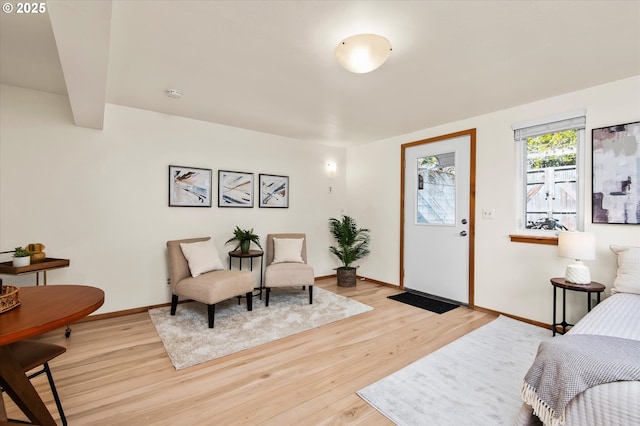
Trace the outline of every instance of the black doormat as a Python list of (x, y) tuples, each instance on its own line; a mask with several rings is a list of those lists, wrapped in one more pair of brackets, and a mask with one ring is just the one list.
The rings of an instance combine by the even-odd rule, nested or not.
[(390, 296), (387, 298), (397, 301), (440, 314), (447, 312), (458, 307), (457, 305), (426, 297), (411, 293), (406, 292)]

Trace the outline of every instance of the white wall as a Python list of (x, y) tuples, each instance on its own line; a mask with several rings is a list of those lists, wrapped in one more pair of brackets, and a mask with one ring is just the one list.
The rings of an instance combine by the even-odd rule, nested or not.
[[(338, 262), (327, 252), (332, 240), (327, 231), (327, 218), (340, 215), (341, 208), (357, 219), (359, 225), (372, 229), (371, 255), (358, 262), (360, 275), (392, 284), (399, 285), (400, 144), (471, 128), (477, 128), (476, 246), (475, 305), (547, 323), (551, 322), (552, 292), (549, 277), (562, 276), (567, 260), (556, 256), (556, 247), (509, 242), (508, 235), (516, 230), (516, 155), (511, 124), (579, 109), (587, 108), (587, 170), (591, 169), (590, 128), (640, 120), (640, 76), (585, 90), (345, 150), (183, 118), (107, 104), (104, 131), (75, 127), (66, 97), (0, 85), (0, 251), (33, 242), (44, 242), (48, 256), (71, 258), (71, 267), (48, 273), (49, 283), (91, 284), (104, 289), (107, 296), (101, 313), (169, 302), (164, 244), (168, 239), (212, 235), (221, 254), (233, 248), (223, 245), (235, 225), (254, 228), (263, 238), (268, 232), (299, 231), (308, 233), (310, 260), (317, 276), (332, 274)], [(290, 209), (233, 209), (213, 208), (167, 207), (168, 164), (209, 168), (214, 171), (214, 187), (218, 169), (254, 172), (290, 175), (291, 193)], [(594, 225), (590, 223), (591, 174), (586, 175), (587, 217), (586, 230), (596, 232), (599, 258), (589, 262), (593, 279), (611, 286), (615, 270), (614, 259), (607, 246), (612, 243), (640, 245), (640, 227), (629, 225)], [(584, 294), (569, 293), (570, 320), (580, 318), (586, 309)], [(8, 284), (33, 285), (33, 276), (3, 277)], [(324, 171), (327, 161), (337, 162), (337, 176), (329, 178)], [(494, 220), (481, 220), (481, 208), (493, 208)], [(334, 195), (328, 195), (328, 185), (334, 186)]]
[[(106, 294), (105, 304), (97, 313), (110, 312), (168, 302), (170, 298), (165, 257), (165, 241), (172, 239), (212, 235), (226, 265), (232, 245), (224, 246), (235, 225), (254, 229), (263, 239), (269, 232), (306, 232), (308, 236), (308, 256), (317, 276), (330, 275), (338, 264), (327, 249), (332, 243), (328, 228), (328, 217), (339, 216), (346, 204), (345, 177), (346, 149), (306, 143), (296, 140), (183, 118), (107, 104), (104, 131), (77, 127), (73, 124), (68, 98), (4, 85), (0, 90), (0, 252), (34, 242), (45, 243), (47, 256), (71, 259), (71, 267), (48, 272), (48, 283), (88, 284), (102, 288)], [(218, 169), (255, 173), (256, 188), (259, 173), (286, 175), (290, 177), (290, 207), (286, 209), (259, 209), (256, 198), (253, 209), (217, 208), (217, 174)], [(168, 165), (210, 168), (213, 172), (214, 199), (212, 208), (168, 207)], [(34, 275), (17, 277), (2, 276), (5, 282), (23, 286), (35, 284)], [(337, 174), (330, 178), (325, 174), (328, 160), (337, 163)], [(328, 194), (328, 185), (333, 186), (333, 195)], [(5, 254), (0, 260), (11, 260)]]
[[(592, 279), (611, 287), (615, 273), (615, 258), (607, 247), (613, 243), (640, 246), (640, 227), (632, 225), (595, 225), (591, 223), (591, 129), (604, 126), (640, 120), (640, 76), (496, 112), (349, 149), (347, 155), (347, 187), (349, 212), (361, 226), (373, 229), (371, 255), (360, 263), (359, 274), (399, 286), (400, 196), (400, 148), (402, 144), (472, 128), (477, 128), (475, 304), (481, 307), (551, 324), (552, 312), (552, 287), (549, 282), (550, 278), (564, 275), (564, 269), (569, 260), (557, 257), (557, 247), (510, 242), (508, 235), (516, 230), (516, 205), (520, 190), (515, 183), (517, 159), (511, 124), (581, 109), (587, 109), (587, 149), (585, 190), (587, 217), (585, 230), (595, 232), (597, 240), (597, 260), (584, 262), (591, 268)], [(568, 292), (569, 320), (576, 321), (586, 312), (586, 297), (584, 293)], [(483, 220), (480, 213), (483, 208), (493, 209), (494, 220)]]

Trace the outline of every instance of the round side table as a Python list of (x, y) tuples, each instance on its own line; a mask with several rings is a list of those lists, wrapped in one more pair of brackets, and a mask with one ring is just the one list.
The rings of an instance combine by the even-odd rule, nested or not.
[(228, 252), (229, 258), (229, 270), (232, 266), (232, 259), (238, 259), (239, 265), (239, 270), (242, 270), (242, 264), (244, 259), (249, 259), (250, 266), (250, 270), (253, 271), (253, 258), (260, 258), (260, 277), (259, 286), (260, 287), (256, 288), (257, 292), (254, 292), (254, 296), (262, 296), (263, 278), (263, 258), (264, 252), (260, 250), (250, 250), (246, 253), (243, 253), (239, 250)]
[[(600, 303), (600, 296), (606, 287), (602, 284), (593, 281), (587, 284), (578, 284), (567, 281), (563, 278), (553, 278), (550, 280), (553, 287), (553, 322), (552, 327), (553, 337), (556, 333), (565, 334), (568, 328), (574, 325), (566, 322), (566, 291), (568, 290), (572, 291), (587, 292), (587, 301), (588, 313), (591, 309), (591, 294), (596, 292), (597, 298), (597, 303)], [(556, 291), (558, 288), (562, 288), (562, 323), (556, 323)], [(562, 332), (557, 331), (557, 326), (562, 326)]]

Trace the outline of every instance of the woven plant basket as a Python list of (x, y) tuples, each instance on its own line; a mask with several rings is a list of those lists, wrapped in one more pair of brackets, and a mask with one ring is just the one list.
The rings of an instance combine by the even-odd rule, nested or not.
[(19, 291), (19, 287), (15, 286), (9, 286), (5, 285), (2, 289), (2, 293), (0, 296), (0, 314), (14, 308), (20, 305), (18, 297)]
[(351, 287), (356, 286), (356, 269), (352, 268), (348, 269), (338, 268), (337, 271), (337, 280), (338, 286), (345, 287)]

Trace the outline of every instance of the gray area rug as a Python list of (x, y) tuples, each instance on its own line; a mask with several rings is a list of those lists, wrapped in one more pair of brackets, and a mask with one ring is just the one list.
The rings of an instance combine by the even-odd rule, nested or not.
[(206, 304), (193, 302), (179, 304), (175, 316), (170, 315), (170, 308), (166, 307), (149, 310), (150, 317), (176, 370), (185, 368), (320, 326), (374, 309), (372, 307), (317, 287), (313, 289), (313, 304), (308, 304), (308, 290), (303, 291), (299, 288), (272, 288), (269, 307), (265, 307), (264, 301), (254, 296), (253, 311), (247, 312), (245, 299), (239, 306), (236, 298), (216, 304), (214, 329), (208, 329)]
[(361, 397), (397, 425), (435, 425), (439, 426), (486, 425), (513, 425), (521, 406), (520, 390), (525, 376), (534, 359), (540, 342), (551, 338), (551, 331), (502, 316), (495, 320), (358, 392)]

